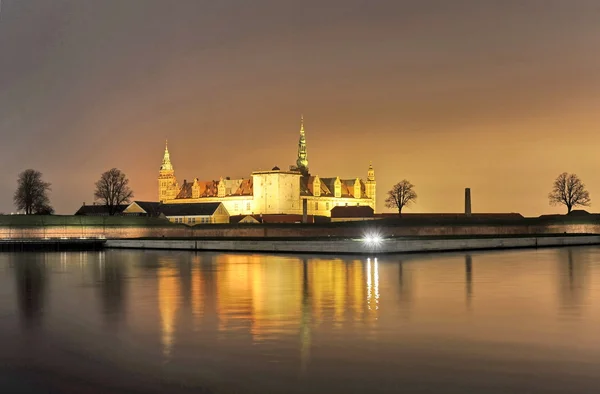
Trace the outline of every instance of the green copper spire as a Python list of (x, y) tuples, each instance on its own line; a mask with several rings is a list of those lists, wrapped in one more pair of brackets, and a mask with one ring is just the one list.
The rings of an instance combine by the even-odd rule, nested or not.
[(298, 157), (296, 163), (299, 170), (304, 173), (308, 174), (308, 164), (307, 155), (306, 140), (303, 119), (303, 114), (301, 117), (301, 121), (300, 136), (298, 146)]
[(165, 150), (163, 159), (162, 164), (160, 168), (161, 171), (173, 171), (173, 167), (170, 160), (170, 155), (168, 149), (168, 141), (166, 141), (165, 144)]

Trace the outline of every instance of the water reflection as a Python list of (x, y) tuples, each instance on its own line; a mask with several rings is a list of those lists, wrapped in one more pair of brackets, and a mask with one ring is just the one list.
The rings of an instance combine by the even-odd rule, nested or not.
[[(560, 392), (581, 392), (600, 383), (595, 374), (600, 347), (596, 339), (596, 328), (600, 321), (600, 289), (592, 286), (599, 274), (594, 262), (600, 258), (600, 247), (493, 253), (393, 256), (379, 258), (315, 256), (293, 256), (167, 252), (111, 251), (104, 253), (19, 254), (0, 262), (0, 285), (4, 290), (14, 285), (14, 302), (25, 327), (34, 327), (60, 356), (63, 367), (101, 357), (99, 364), (125, 368), (125, 376), (137, 374), (149, 382), (161, 376), (188, 388), (210, 383), (217, 388), (227, 387), (235, 392), (311, 392), (385, 392), (397, 387), (399, 381), (410, 393), (415, 387), (432, 392), (445, 390), (430, 376), (443, 376), (446, 382), (454, 382), (458, 392), (489, 392), (499, 381), (504, 392), (543, 392), (545, 387)], [(517, 378), (522, 371), (540, 377), (539, 390)], [(0, 316), (11, 316), (9, 310), (0, 303)], [(6, 329), (6, 320), (0, 320), (0, 334)], [(25, 344), (12, 356), (28, 351)], [(40, 352), (30, 359), (42, 363)], [(0, 335), (0, 347), (10, 335)], [(48, 357), (48, 366), (56, 362)]]
[(465, 286), (466, 294), (467, 306), (471, 306), (473, 287), (472, 280), (473, 275), (472, 268), (472, 257), (469, 253), (465, 257)]
[(37, 326), (41, 323), (46, 292), (46, 273), (45, 260), (44, 255), (27, 254), (23, 254), (15, 266), (16, 284), (20, 315), (25, 327), (32, 328)]
[(124, 320), (126, 312), (125, 309), (126, 285), (124, 275), (125, 267), (122, 260), (113, 258), (105, 259), (105, 253), (101, 252), (99, 256), (99, 262), (100, 276), (99, 280), (103, 315), (106, 322), (110, 325), (115, 325)]
[(175, 260), (163, 258), (157, 274), (158, 280), (158, 305), (160, 316), (162, 333), (161, 340), (163, 349), (163, 353), (166, 359), (170, 358), (175, 339), (176, 319), (176, 315), (180, 302), (180, 277)]
[(572, 249), (570, 248), (563, 251), (563, 255), (566, 254), (566, 262), (560, 264), (561, 268), (565, 271), (564, 275), (559, 276), (560, 280), (560, 293), (561, 313), (576, 316), (580, 314), (585, 303), (586, 293), (586, 278), (589, 274), (589, 262), (585, 261), (584, 257), (579, 255)]

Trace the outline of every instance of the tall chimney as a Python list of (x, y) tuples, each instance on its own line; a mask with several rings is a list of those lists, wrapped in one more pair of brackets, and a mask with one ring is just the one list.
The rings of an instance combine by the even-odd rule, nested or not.
[(470, 188), (465, 188), (465, 215), (470, 216), (471, 214), (471, 192)]

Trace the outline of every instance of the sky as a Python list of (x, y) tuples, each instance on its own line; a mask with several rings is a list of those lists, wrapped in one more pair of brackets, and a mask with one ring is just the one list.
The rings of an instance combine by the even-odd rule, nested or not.
[(157, 200), (157, 178), (166, 138), (178, 180), (217, 179), (221, 176), (248, 177), (253, 170), (287, 167), (295, 162), (300, 118), (304, 114), (310, 171), (321, 177), (365, 177), (372, 161), (377, 179), (377, 211), (384, 211), (385, 193), (403, 178), (414, 183), (419, 199), (407, 212), (463, 212), (464, 187), (471, 187), (473, 212), (518, 212), (530, 216), (563, 211), (548, 205), (547, 195), (557, 174), (565, 171), (579, 174), (590, 191), (594, 213), (600, 205), (600, 132), (600, 55), (600, 3), (595, 0), (287, 0), (102, 0), (1, 0), (0, 28), (0, 212), (14, 212), (12, 200), (18, 173), (28, 168), (38, 169), (52, 186), (51, 200), (58, 213), (70, 214), (93, 199), (94, 184), (102, 172), (116, 166), (128, 175), (137, 200)]

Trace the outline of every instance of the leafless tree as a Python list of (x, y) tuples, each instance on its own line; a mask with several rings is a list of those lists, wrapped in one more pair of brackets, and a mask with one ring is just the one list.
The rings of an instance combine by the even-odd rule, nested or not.
[(17, 209), (24, 211), (26, 215), (35, 214), (49, 214), (53, 213), (53, 209), (50, 205), (49, 194), (51, 184), (43, 181), (41, 172), (32, 169), (28, 169), (19, 174), (17, 182), (18, 185), (13, 198), (14, 203)]
[(401, 215), (403, 207), (408, 206), (415, 202), (416, 202), (417, 196), (416, 192), (414, 190), (414, 185), (405, 179), (393, 186), (393, 188), (388, 192), (388, 196), (385, 202), (386, 207), (390, 208), (394, 208), (398, 209), (398, 214)]
[(567, 213), (570, 213), (572, 209), (577, 206), (590, 206), (591, 202), (589, 193), (586, 189), (584, 184), (576, 174), (569, 174), (565, 172), (557, 177), (554, 182), (552, 191), (548, 194), (549, 201), (551, 206), (560, 205), (565, 205), (567, 208)]
[(108, 209), (109, 215), (113, 216), (117, 211), (118, 206), (125, 203), (129, 203), (133, 196), (133, 192), (129, 187), (129, 181), (125, 174), (120, 169), (114, 168), (103, 173), (95, 185), (96, 187), (94, 197), (105, 205)]

